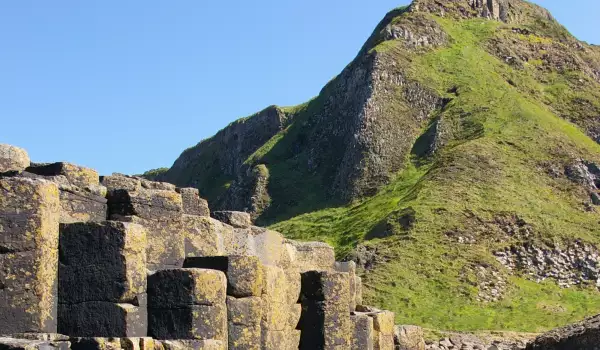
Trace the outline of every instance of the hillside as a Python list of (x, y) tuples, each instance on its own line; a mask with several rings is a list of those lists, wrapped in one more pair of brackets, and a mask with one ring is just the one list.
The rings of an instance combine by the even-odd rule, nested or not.
[(303, 105), (287, 108), (272, 106), (252, 116), (236, 121), (214, 136), (183, 152), (167, 172), (154, 175), (180, 186), (196, 186), (214, 206), (249, 211), (259, 224), (270, 225), (293, 239), (320, 239), (335, 245), (339, 258), (355, 259), (363, 268), (367, 301), (396, 311), (397, 323), (458, 330), (497, 329), (534, 332), (549, 329), (600, 312), (600, 294), (596, 286), (600, 275), (599, 230), (600, 140), (600, 48), (578, 41), (543, 8), (518, 0), (418, 0), (388, 13), (352, 62), (312, 100)]

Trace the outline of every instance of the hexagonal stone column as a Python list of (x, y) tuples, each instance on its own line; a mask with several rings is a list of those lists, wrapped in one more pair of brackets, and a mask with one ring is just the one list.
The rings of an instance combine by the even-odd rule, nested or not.
[(0, 334), (8, 334), (25, 332), (56, 333), (58, 252), (59, 219), (60, 215), (59, 192), (56, 185), (47, 181), (22, 178), (0, 178)]
[(158, 339), (211, 339), (227, 342), (226, 278), (223, 272), (215, 270), (188, 268), (181, 269), (170, 269), (158, 271), (148, 277), (149, 334)]
[(319, 271), (309, 271), (302, 274), (302, 316), (300, 322), (301, 336), (300, 349), (350, 349), (351, 343), (352, 329), (348, 307), (350, 302), (350, 293), (347, 273)]

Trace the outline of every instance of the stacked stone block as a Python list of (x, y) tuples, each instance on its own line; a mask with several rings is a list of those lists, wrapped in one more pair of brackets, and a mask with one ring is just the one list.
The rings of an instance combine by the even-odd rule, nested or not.
[[(393, 346), (393, 314), (362, 306), (361, 280), (355, 274), (356, 266), (353, 262), (336, 263), (333, 248), (324, 243), (287, 241), (279, 232), (253, 226), (249, 214), (237, 212), (216, 212), (211, 214), (206, 201), (200, 198), (197, 190), (118, 174), (100, 178), (95, 171), (67, 163), (31, 164), (7, 151), (14, 159), (3, 159), (0, 146), (0, 266), (0, 334), (12, 334), (15, 338), (0, 338), (0, 345), (17, 349), (136, 350), (201, 349), (205, 350), (242, 349), (288, 350), (293, 349), (366, 349), (391, 350)], [(67, 336), (52, 335), (58, 330)]]
[(101, 222), (106, 220), (107, 216), (107, 209), (106, 188), (100, 185), (98, 173), (92, 169), (75, 165), (70, 163), (60, 162), (55, 163), (37, 163), (31, 164), (20, 176), (45, 179), (54, 182), (58, 185), (60, 192), (61, 215), (60, 220), (61, 223), (87, 222)]
[(183, 211), (182, 195), (176, 192), (174, 185), (147, 181), (143, 179), (114, 175), (103, 178), (103, 182), (108, 190), (109, 215), (111, 219), (139, 224), (146, 227), (148, 236), (147, 253), (147, 261), (149, 270), (157, 270), (165, 268), (178, 268), (182, 266), (185, 255), (182, 215)]
[(343, 272), (309, 271), (302, 274), (302, 303), (301, 336), (300, 349), (350, 349), (351, 343), (352, 329), (348, 307), (350, 298), (349, 281), (348, 273)]
[(57, 186), (49, 181), (13, 177), (15, 178), (0, 178), (0, 334), (7, 334), (25, 332), (56, 333), (58, 246), (59, 218), (60, 214), (59, 193)]
[(249, 256), (230, 256), (226, 257), (191, 257), (186, 259), (185, 263), (186, 267), (213, 269), (225, 273), (227, 281), (227, 313), (229, 349), (260, 349), (261, 335), (261, 323), (265, 307), (262, 297), (263, 293), (263, 283), (264, 277), (263, 266), (257, 257)]
[(227, 344), (227, 320), (226, 297), (227, 284), (225, 276), (221, 271), (205, 269), (189, 268), (182, 268), (178, 269), (169, 269), (157, 271), (148, 277), (149, 335), (158, 339), (215, 340)]
[(80, 337), (142, 337), (146, 335), (147, 324), (146, 265), (146, 231), (144, 227), (135, 224), (112, 221), (101, 223), (84, 223), (60, 224), (60, 246), (58, 331), (63, 334)]

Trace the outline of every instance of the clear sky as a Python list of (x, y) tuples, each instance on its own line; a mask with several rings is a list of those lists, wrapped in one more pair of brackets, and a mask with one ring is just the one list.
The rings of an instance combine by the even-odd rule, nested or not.
[[(380, 19), (392, 8), (407, 4), (409, 0), (256, 0), (252, 1), (180, 0), (169, 1), (143, 0), (1, 0), (0, 6), (0, 142), (18, 145), (27, 149), (33, 161), (68, 161), (96, 168), (103, 174), (115, 172), (138, 173), (151, 168), (169, 166), (184, 149), (211, 135), (237, 118), (249, 115), (271, 104), (286, 106), (301, 103), (316, 95), (324, 84), (341, 71), (353, 58)], [(600, 45), (600, 30), (597, 17), (600, 12), (600, 0), (538, 0), (580, 39)]]

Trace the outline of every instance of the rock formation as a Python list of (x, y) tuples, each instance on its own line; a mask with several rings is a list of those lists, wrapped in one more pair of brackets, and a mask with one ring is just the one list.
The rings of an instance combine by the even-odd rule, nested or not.
[[(324, 243), (287, 241), (277, 232), (253, 226), (249, 214), (229, 211), (211, 212), (196, 190), (117, 174), (100, 178), (95, 171), (67, 163), (14, 165), (13, 151), (0, 154), (0, 164), (8, 164), (0, 178), (0, 334), (0, 349), (161, 349), (262, 349), (266, 350), (311, 349), (369, 349), (390, 350), (394, 349), (394, 314), (362, 306), (362, 286), (353, 262), (336, 263), (333, 249)], [(17, 149), (2, 145), (1, 149)]]

